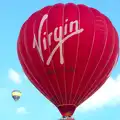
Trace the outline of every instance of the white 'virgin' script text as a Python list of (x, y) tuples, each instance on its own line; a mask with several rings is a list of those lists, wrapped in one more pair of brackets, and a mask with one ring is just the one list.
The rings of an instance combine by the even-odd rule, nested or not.
[[(42, 18), (40, 22), (39, 28), (38, 31), (38, 41), (34, 32), (33, 47), (34, 48), (36, 48), (43, 62), (44, 62), (43, 54), (42, 49), (41, 45), (42, 46), (41, 40), (42, 40), (43, 40), (43, 49), (46, 50), (47, 48), (47, 41), (48, 40), (48, 44), (50, 47), (52, 43), (51, 38), (52, 34), (54, 38), (54, 41), (58, 42), (57, 44), (48, 57), (47, 61), (46, 62), (47, 65), (49, 65), (54, 55), (59, 48), (60, 50), (60, 64), (63, 64), (64, 63), (63, 50), (62, 45), (63, 47), (63, 43), (71, 37), (84, 31), (84, 29), (83, 28), (79, 29), (79, 25), (78, 20), (72, 21), (68, 23), (68, 19), (65, 20), (65, 24), (64, 26), (56, 27), (53, 32), (51, 32), (47, 34), (49, 36), (47, 36), (48, 39), (45, 38), (47, 37), (42, 37), (44, 38), (42, 39), (41, 39), (41, 35), (43, 34), (46, 35), (46, 33), (47, 32), (42, 33), (44, 32), (41, 32), (44, 24), (48, 17), (48, 14), (45, 14)], [(67, 36), (63, 38), (63, 34)], [(75, 31), (72, 30), (74, 30), (73, 28), (75, 27)], [(69, 27), (69, 32), (68, 29), (68, 25)], [(60, 32), (59, 33), (59, 34), (56, 33)]]

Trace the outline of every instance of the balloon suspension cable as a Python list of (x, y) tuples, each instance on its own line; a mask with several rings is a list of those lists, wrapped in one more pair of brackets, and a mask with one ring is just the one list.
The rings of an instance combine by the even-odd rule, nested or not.
[(74, 118), (70, 117), (64, 117), (64, 116), (60, 119), (58, 120), (76, 120)]

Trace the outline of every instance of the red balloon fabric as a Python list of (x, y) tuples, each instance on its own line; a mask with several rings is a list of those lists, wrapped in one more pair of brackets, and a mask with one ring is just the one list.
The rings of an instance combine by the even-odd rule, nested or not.
[(52, 6), (47, 6), (31, 15), (28, 20), (27, 19), (21, 28), (17, 44), (17, 50), (19, 59), (23, 69), (25, 73), (29, 79), (39, 91), (57, 107), (63, 116), (71, 116), (74, 112), (77, 106), (81, 104), (99, 89), (105, 82), (110, 75), (113, 68), (116, 64), (118, 59), (119, 51), (119, 44), (118, 35), (114, 27), (108, 18), (97, 10), (80, 4), (77, 5), (72, 3), (63, 4), (59, 3)]

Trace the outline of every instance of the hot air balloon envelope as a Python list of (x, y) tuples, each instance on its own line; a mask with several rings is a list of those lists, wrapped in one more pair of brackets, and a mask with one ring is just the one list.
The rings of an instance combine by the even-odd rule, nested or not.
[(58, 108), (61, 113), (63, 117), (72, 116), (76, 108), (98, 90), (105, 82), (110, 75), (113, 68), (116, 64), (118, 59), (119, 52), (119, 44), (118, 35), (115, 28), (110, 21), (105, 15), (101, 13), (97, 10), (84, 5), (76, 5), (72, 3), (66, 4), (56, 4), (52, 6), (47, 6), (40, 10), (32, 14), (25, 22), (21, 28), (17, 44), (17, 51), (20, 62), (24, 71), (26, 75), (36, 88)]
[(18, 101), (20, 98), (22, 94), (19, 90), (16, 90), (12, 91), (12, 98), (16, 101)]

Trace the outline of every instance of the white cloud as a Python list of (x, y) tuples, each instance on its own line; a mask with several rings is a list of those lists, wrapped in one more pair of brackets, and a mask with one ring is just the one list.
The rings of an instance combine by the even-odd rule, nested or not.
[(76, 109), (82, 111), (96, 110), (98, 108), (104, 107), (105, 105), (109, 106), (116, 105), (120, 104), (120, 75), (117, 75), (119, 76), (115, 79), (117, 80), (115, 80), (111, 78), (109, 78), (103, 86), (94, 94), (87, 100)]
[(16, 71), (11, 68), (10, 70), (9, 68), (8, 75), (9, 79), (16, 83), (16, 84), (20, 84), (21, 82), (20, 76)]
[(16, 113), (19, 114), (28, 114), (29, 112), (28, 113), (25, 107), (19, 107), (18, 109), (17, 107)]

